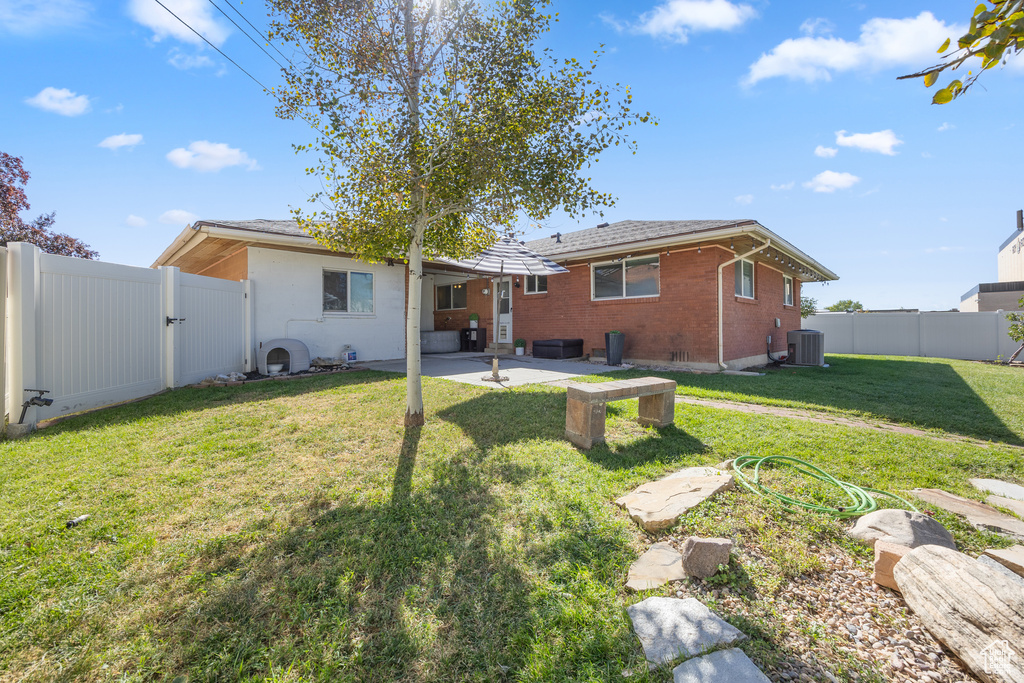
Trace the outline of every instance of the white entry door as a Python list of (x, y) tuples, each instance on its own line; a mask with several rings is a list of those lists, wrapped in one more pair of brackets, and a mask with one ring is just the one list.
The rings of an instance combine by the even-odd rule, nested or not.
[(496, 293), (495, 302), (496, 309), (495, 316), (498, 343), (513, 343), (512, 330), (511, 277), (505, 277), (500, 280), (494, 279)]

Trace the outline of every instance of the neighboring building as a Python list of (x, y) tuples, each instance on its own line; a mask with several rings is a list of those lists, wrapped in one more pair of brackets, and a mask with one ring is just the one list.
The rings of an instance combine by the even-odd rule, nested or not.
[[(569, 273), (542, 277), (508, 276), (502, 279), (471, 273), (439, 262), (424, 265), (422, 331), (469, 328), (469, 314), (477, 313), (490, 341), (495, 338), (494, 319), (498, 319), (498, 343), (508, 350), (515, 338), (536, 339), (584, 338), (584, 353), (603, 355), (605, 331), (618, 330), (626, 334), (625, 359), (640, 362), (718, 369), (720, 359), (732, 369), (767, 363), (768, 335), (772, 354), (785, 353), (787, 331), (800, 328), (799, 298), (802, 281), (837, 280), (835, 274), (754, 220), (733, 221), (625, 221), (532, 241), (526, 246), (569, 268)], [(404, 357), (406, 268), (402, 265), (368, 264), (323, 248), (290, 221), (200, 221), (184, 230), (153, 265), (177, 266), (183, 271), (234, 280), (250, 279), (254, 298), (253, 339), (258, 343), (278, 336), (304, 340), (313, 355), (337, 356), (344, 344), (352, 345), (361, 361)]]
[(1017, 211), (1017, 230), (1000, 245), (997, 259), (998, 273), (998, 281), (991, 283), (980, 283), (962, 296), (959, 311), (964, 312), (995, 311), (1000, 310), (1016, 310), (1020, 308), (1018, 302), (1024, 295), (1024, 212)]

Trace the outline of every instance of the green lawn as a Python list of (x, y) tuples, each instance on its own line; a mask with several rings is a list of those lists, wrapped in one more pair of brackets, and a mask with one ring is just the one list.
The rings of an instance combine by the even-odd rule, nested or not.
[[(928, 485), (979, 498), (965, 482), (972, 475), (1024, 480), (1019, 450), (997, 444), (991, 447), (679, 405), (674, 426), (657, 431), (635, 425), (636, 400), (609, 405), (608, 444), (580, 452), (564, 440), (565, 390), (538, 387), (504, 392), (426, 379), (427, 425), (404, 430), (404, 379), (387, 373), (361, 372), (301, 380), (176, 391), (139, 403), (71, 419), (21, 441), (0, 443), (0, 680), (381, 681), (614, 681), (631, 669), (631, 681), (670, 681), (668, 672), (647, 673), (623, 607), (642, 598), (623, 589), (627, 568), (643, 549), (639, 529), (609, 501), (651, 478), (692, 464), (711, 464), (743, 453), (796, 455), (856, 483), (896, 490)], [(940, 361), (881, 359), (873, 372), (868, 358), (831, 358), (833, 379), (818, 370), (729, 378), (672, 374), (686, 392), (862, 412), (941, 429), (942, 414), (955, 434), (980, 416), (990, 420), (971, 435), (1006, 433), (1005, 442), (1021, 439), (1007, 406), (1022, 399), (1017, 369)], [(773, 595), (788, 577), (822, 568), (810, 545), (866, 556), (846, 541), (840, 524), (828, 518), (785, 512), (748, 493), (732, 492), (691, 513), (673, 533), (727, 534), (764, 561), (733, 564), (720, 580), (747, 592), (748, 616), (723, 613), (753, 636), (743, 647), (763, 666), (790, 656), (780, 637), (789, 627), (772, 607)], [(877, 680), (877, 674), (834, 644), (832, 667), (841, 679)], [(912, 394), (903, 382), (888, 388), (879, 375), (909, 376), (901, 364), (928, 366), (937, 380)], [(998, 541), (940, 513), (964, 550), (974, 551)], [(952, 405), (959, 386), (963, 410), (935, 409), (930, 423), (914, 419), (937, 394)], [(85, 513), (93, 517), (71, 531), (64, 521)], [(880, 409), (871, 410), (870, 391), (877, 391)]]
[(626, 376), (660, 375), (674, 379), (679, 383), (678, 393), (692, 396), (836, 412), (901, 423), (981, 439), (1024, 445), (1024, 411), (1020, 411), (1020, 399), (1024, 394), (1024, 369), (1002, 365), (945, 359), (842, 355), (831, 355), (826, 358), (829, 368), (767, 368), (763, 378), (720, 374), (660, 373), (637, 370), (627, 371)]

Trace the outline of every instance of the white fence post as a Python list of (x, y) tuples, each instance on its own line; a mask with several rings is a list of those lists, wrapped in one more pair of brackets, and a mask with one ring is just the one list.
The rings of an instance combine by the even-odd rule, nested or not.
[[(19, 409), (26, 399), (25, 390), (37, 388), (37, 337), (36, 332), (40, 274), (39, 249), (33, 245), (25, 243), (12, 243), (8, 245), (9, 261), (9, 279), (11, 336), (9, 365), (10, 377), (11, 424), (21, 417)], [(26, 424), (35, 423), (36, 408), (31, 407), (26, 414)]]
[(0, 428), (4, 423), (4, 419), (7, 414), (7, 399), (6, 394), (8, 390), (6, 371), (6, 338), (7, 272), (7, 249), (0, 247)]
[(247, 279), (244, 283), (245, 309), (245, 332), (244, 336), (245, 342), (244, 373), (252, 372), (255, 368), (253, 342), (253, 306), (252, 281)]
[(176, 341), (177, 323), (168, 323), (168, 319), (178, 318), (178, 290), (180, 282), (179, 271), (177, 267), (163, 266), (159, 268), (162, 276), (161, 281), (163, 292), (165, 329), (164, 340), (164, 380), (166, 388), (173, 388), (177, 386), (177, 357), (178, 345)]

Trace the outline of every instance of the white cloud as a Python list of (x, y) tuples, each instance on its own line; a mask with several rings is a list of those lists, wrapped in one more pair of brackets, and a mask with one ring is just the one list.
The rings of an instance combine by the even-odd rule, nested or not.
[[(147, 226), (147, 222), (144, 218), (131, 214), (125, 219), (124, 223), (129, 226), (139, 228)], [(173, 212), (168, 212), (163, 215), (165, 216)]]
[(106, 138), (97, 145), (101, 147), (113, 150), (123, 147), (133, 147), (142, 143), (144, 137), (140, 134), (131, 134), (121, 133), (123, 134), (113, 135)]
[(829, 147), (825, 147), (819, 144), (814, 151), (815, 156), (826, 158), (831, 158), (835, 157), (838, 152), (838, 149)]
[(874, 71), (895, 66), (907, 66), (918, 68), (936, 60), (935, 50), (947, 37), (963, 35), (965, 27), (945, 23), (937, 19), (929, 12), (923, 12), (916, 17), (901, 19), (873, 18), (862, 25), (859, 38), (852, 42), (839, 38), (808, 35), (804, 37), (785, 40), (752, 64), (743, 83), (749, 86), (767, 78), (782, 77), (809, 82), (831, 80), (833, 73), (855, 70)]
[(84, 95), (78, 95), (67, 89), (58, 89), (51, 87), (46, 87), (36, 95), (25, 100), (29, 105), (66, 116), (75, 116), (83, 114), (89, 111), (91, 107), (89, 98)]
[(65, 28), (80, 26), (87, 20), (92, 8), (89, 3), (78, 0), (47, 0), (43, 2), (28, 0), (0, 0), (0, 32), (24, 35), (32, 35)]
[(831, 193), (838, 189), (846, 189), (851, 187), (855, 184), (860, 181), (860, 177), (844, 172), (824, 171), (817, 175), (811, 180), (804, 183), (802, 185), (816, 192)]
[[(150, 0), (130, 0), (128, 10), (131, 17), (136, 21), (154, 32), (154, 40), (159, 41), (168, 37), (194, 44), (200, 45), (204, 42), (185, 25), (157, 3)], [(228, 27), (215, 20), (211, 4), (202, 0), (163, 0), (164, 4), (182, 20), (215, 45), (221, 46), (230, 33)]]
[(869, 133), (862, 133), (847, 135), (845, 130), (836, 131), (836, 144), (846, 147), (853, 147), (858, 149), (892, 156), (896, 154), (894, 147), (904, 144), (891, 129)]
[(175, 47), (169, 53), (168, 62), (177, 69), (186, 70), (195, 68), (214, 67), (216, 64), (212, 59), (202, 54), (187, 54)]
[(226, 143), (212, 143), (205, 140), (192, 142), (187, 148), (177, 148), (168, 153), (166, 157), (171, 163), (180, 168), (189, 168), (202, 172), (218, 171), (229, 166), (245, 165), (248, 170), (259, 170), (259, 165), (244, 152), (236, 148), (230, 148)]
[(791, 190), (795, 185), (795, 180), (790, 182), (781, 184), (773, 184), (769, 187), (775, 191), (780, 191)]
[(834, 23), (824, 18), (809, 18), (802, 23), (799, 29), (801, 33), (807, 36), (822, 35), (830, 35), (835, 29)]
[(177, 225), (188, 225), (198, 220), (198, 215), (192, 213), (181, 209), (173, 209), (165, 212), (158, 218), (159, 222), (166, 224)]
[(744, 205), (748, 205), (752, 203), (755, 197), (751, 194), (746, 194), (735, 197), (735, 201), (739, 204)]
[(641, 15), (635, 24), (622, 22), (609, 15), (601, 15), (602, 20), (620, 31), (626, 30), (683, 43), (687, 42), (691, 33), (706, 31), (727, 31), (737, 28), (747, 21), (757, 16), (757, 12), (750, 5), (733, 3), (728, 0), (668, 0)]
[(956, 126), (947, 122), (943, 122), (937, 129), (937, 131), (941, 132), (949, 130), (956, 128)]

